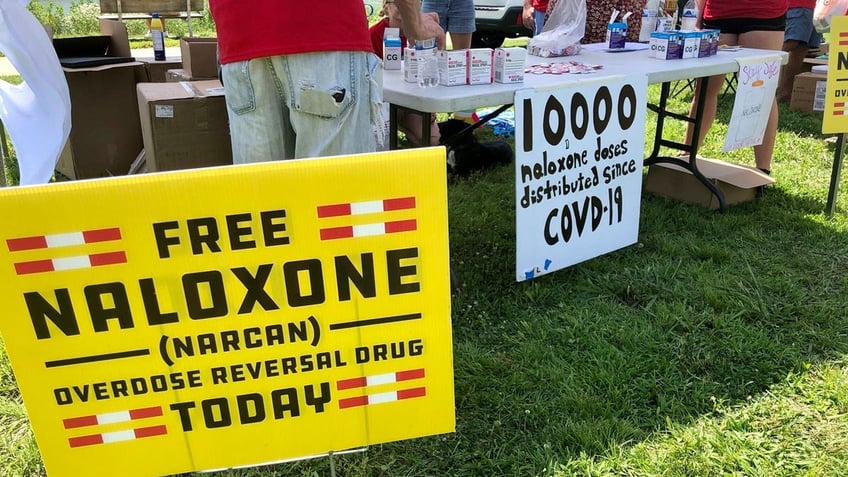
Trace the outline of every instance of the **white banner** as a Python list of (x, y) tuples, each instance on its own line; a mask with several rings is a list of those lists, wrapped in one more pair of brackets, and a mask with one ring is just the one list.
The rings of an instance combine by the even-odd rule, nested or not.
[(634, 243), (638, 235), (647, 97), (647, 77), (636, 75), (595, 78), (551, 90), (524, 90), (516, 92), (516, 280), (523, 281), (590, 259)]

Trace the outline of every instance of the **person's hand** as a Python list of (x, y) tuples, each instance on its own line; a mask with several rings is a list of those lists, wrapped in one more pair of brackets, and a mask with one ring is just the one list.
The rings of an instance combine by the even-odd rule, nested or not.
[(395, 3), (398, 8), (403, 19), (405, 33), (411, 44), (418, 40), (423, 40), (435, 38), (439, 49), (444, 49), (445, 45), (445, 33), (439, 23), (438, 15), (434, 13), (422, 14), (420, 10), (420, 4), (419, 0), (395, 0)]
[(420, 17), (420, 29), (419, 27), (420, 36), (416, 39), (421, 39), (436, 38), (437, 44), (439, 49), (444, 49), (446, 42), (445, 32), (440, 26), (438, 14), (434, 12), (430, 12), (428, 13), (422, 13)]

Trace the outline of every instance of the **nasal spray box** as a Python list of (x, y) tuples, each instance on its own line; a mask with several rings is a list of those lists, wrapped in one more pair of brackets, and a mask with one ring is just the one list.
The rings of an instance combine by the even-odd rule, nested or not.
[(494, 81), (500, 83), (520, 83), (524, 81), (524, 67), (527, 49), (519, 47), (512, 47), (508, 48), (499, 48), (494, 51)]
[(404, 80), (407, 82), (418, 83), (418, 67), (415, 49), (408, 47), (404, 49), (403, 64)]
[(402, 66), (401, 53), (402, 48), (399, 30), (399, 28), (386, 28), (384, 33), (383, 44), (383, 68), (386, 70), (400, 70)]
[(465, 51), (467, 52), (467, 84), (471, 85), (482, 84), (489, 84), (493, 83), (493, 50), (490, 48), (473, 48)]
[(467, 55), (465, 50), (438, 50), (439, 72), (439, 84), (447, 86), (465, 85), (467, 81), (466, 79), (467, 69)]

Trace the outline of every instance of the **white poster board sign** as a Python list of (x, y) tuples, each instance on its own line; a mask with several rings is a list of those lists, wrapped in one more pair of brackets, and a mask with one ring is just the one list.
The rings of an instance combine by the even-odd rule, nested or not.
[(781, 70), (781, 57), (776, 54), (765, 58), (749, 59), (743, 58), (737, 59), (739, 70), (737, 77), (737, 86), (732, 113), (722, 151), (726, 152), (744, 147), (762, 144), (765, 130), (774, 100), (779, 77)]
[(523, 281), (596, 257), (634, 243), (638, 235), (647, 97), (647, 77), (634, 75), (595, 78), (551, 89), (521, 90), (516, 93), (516, 280)]

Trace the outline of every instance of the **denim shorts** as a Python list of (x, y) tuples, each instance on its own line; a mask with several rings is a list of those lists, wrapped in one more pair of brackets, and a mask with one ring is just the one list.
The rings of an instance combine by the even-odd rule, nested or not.
[(794, 40), (806, 44), (813, 49), (821, 45), (822, 38), (821, 34), (814, 28), (812, 20), (813, 10), (808, 8), (788, 8), (786, 15), (786, 25), (784, 41)]
[(476, 28), (474, 4), (472, 0), (424, 0), (422, 4), (422, 12), (437, 12), (441, 26), (447, 33), (473, 33)]
[(381, 108), (382, 100), (382, 72), (380, 60), (371, 52), (320, 52), (260, 58), (222, 65), (222, 75), (229, 118), (234, 160), (236, 164), (276, 160), (374, 152), (377, 148), (377, 129), (383, 129)]

